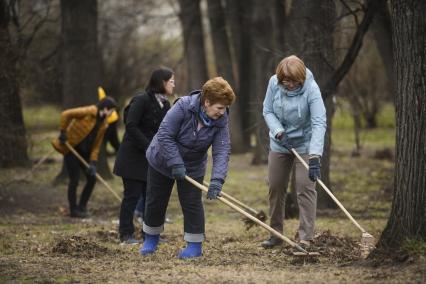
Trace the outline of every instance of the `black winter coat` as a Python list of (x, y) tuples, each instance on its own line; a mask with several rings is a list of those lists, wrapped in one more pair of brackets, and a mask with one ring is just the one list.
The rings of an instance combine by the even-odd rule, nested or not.
[(161, 122), (167, 112), (170, 108), (170, 105), (167, 101), (162, 109), (159, 103), (155, 97), (155, 94), (145, 92), (133, 97), (124, 115), (125, 131), (123, 139), (117, 154), (113, 172), (118, 176), (125, 178), (146, 181), (147, 175), (148, 163), (146, 157), (146, 151), (152, 139), (157, 132)]

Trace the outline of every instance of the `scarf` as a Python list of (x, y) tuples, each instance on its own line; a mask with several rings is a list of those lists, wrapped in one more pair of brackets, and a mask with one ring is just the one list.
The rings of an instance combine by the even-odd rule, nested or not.
[(156, 92), (155, 97), (157, 100), (159, 104), (161, 109), (165, 106), (164, 105), (168, 100), (166, 96), (163, 94), (157, 93)]
[(205, 112), (204, 107), (200, 107), (200, 109), (198, 113), (198, 116), (201, 122), (204, 126), (208, 127), (212, 125), (212, 119), (208, 117), (206, 113)]

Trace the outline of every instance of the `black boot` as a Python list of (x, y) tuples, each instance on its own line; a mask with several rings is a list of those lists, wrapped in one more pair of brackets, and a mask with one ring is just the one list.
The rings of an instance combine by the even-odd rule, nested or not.
[(75, 208), (70, 209), (70, 217), (75, 218), (88, 218), (89, 216), (89, 212), (88, 214), (87, 210), (83, 210), (78, 207), (73, 207)]
[(83, 217), (81, 218), (89, 218), (90, 216), (90, 212), (88, 211), (86, 206), (79, 205), (78, 208), (78, 209)]
[(283, 242), (284, 241), (274, 236), (271, 236), (270, 238), (266, 240), (261, 243), (262, 247), (267, 248), (273, 248), (273, 247), (282, 245)]

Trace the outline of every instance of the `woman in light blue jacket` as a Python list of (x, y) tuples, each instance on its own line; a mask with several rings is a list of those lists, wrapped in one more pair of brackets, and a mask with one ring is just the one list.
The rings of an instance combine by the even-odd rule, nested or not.
[[(277, 66), (276, 73), (270, 78), (263, 106), (263, 115), (269, 128), (270, 150), (268, 161), (269, 195), (271, 227), (278, 231), (283, 233), (283, 227), (285, 198), (291, 170), (295, 163), (295, 182), (300, 213), (299, 237), (300, 245), (306, 248), (309, 247), (314, 234), (316, 211), (317, 194), (315, 188), (315, 180), (320, 177), (320, 159), (323, 151), (324, 137), (326, 129), (326, 112), (319, 88), (310, 70), (306, 68), (302, 60), (293, 55), (283, 59)], [(264, 248), (271, 248), (277, 245), (281, 245), (282, 241), (273, 235), (267, 240), (261, 243)], [(308, 173), (303, 165), (291, 152), (291, 148), (295, 149), (309, 165)]]

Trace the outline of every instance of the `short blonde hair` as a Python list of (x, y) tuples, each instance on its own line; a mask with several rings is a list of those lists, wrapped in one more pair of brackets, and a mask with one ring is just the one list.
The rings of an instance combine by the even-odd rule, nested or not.
[(284, 80), (285, 81), (293, 81), (299, 83), (303, 85), (305, 81), (306, 77), (306, 67), (303, 61), (295, 55), (291, 55), (283, 59), (278, 65), (276, 69), (276, 74), (278, 79), (278, 83), (282, 84)]
[(228, 106), (232, 104), (235, 100), (236, 96), (233, 90), (227, 81), (220, 77), (216, 77), (209, 80), (203, 85), (202, 90), (201, 103), (204, 104), (205, 100), (209, 100), (210, 104), (214, 104), (219, 103)]

